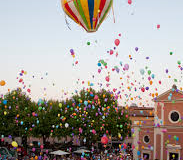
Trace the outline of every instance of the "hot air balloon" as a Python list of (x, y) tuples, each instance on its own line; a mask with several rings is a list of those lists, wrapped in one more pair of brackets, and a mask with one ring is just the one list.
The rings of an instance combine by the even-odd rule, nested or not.
[(102, 23), (105, 19), (109, 12), (113, 3), (113, 0), (61, 0), (62, 6), (65, 13), (78, 24), (84, 28), (87, 32), (96, 32)]

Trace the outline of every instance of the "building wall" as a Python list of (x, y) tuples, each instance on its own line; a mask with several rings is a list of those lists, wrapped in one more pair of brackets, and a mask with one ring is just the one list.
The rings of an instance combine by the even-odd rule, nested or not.
[[(139, 144), (139, 149), (141, 152), (141, 156), (142, 158), (144, 153), (145, 153), (149, 154), (151, 159), (153, 159), (153, 155), (154, 141), (154, 128), (152, 127), (146, 126), (144, 126), (139, 129), (141, 129), (139, 135), (139, 141), (140, 139)], [(144, 136), (149, 136), (150, 141), (148, 142), (150, 143), (145, 143), (144, 138)]]
[[(151, 155), (150, 159), (155, 160), (153, 159), (164, 160), (169, 160), (169, 153), (178, 153), (180, 157), (179, 156), (179, 160), (183, 158), (183, 99), (181, 100), (183, 93), (177, 92), (173, 92), (170, 90), (171, 91), (167, 92), (160, 97), (157, 102), (155, 102), (154, 120), (143, 119), (143, 118), (136, 117), (140, 122), (138, 126), (139, 126), (138, 133), (136, 133), (137, 137), (135, 135), (135, 140), (138, 145), (138, 149), (141, 153), (141, 157), (142, 158), (144, 153), (152, 154)], [(179, 121), (175, 123), (170, 120), (170, 115), (171, 111), (177, 111), (179, 114), (180, 121)], [(149, 144), (144, 143), (143, 139), (146, 134), (150, 137), (150, 141)], [(171, 92), (172, 94), (172, 100), (174, 101), (168, 101), (168, 97)], [(136, 156), (135, 160), (140, 157)], [(177, 140), (174, 138), (178, 137), (178, 139)], [(150, 149), (150, 146), (154, 146), (152, 147)]]
[[(173, 146), (171, 147), (173, 150), (174, 146), (176, 149), (174, 149), (174, 152), (179, 152), (180, 150), (180, 155), (182, 155), (183, 157), (183, 149), (182, 151), (183, 147), (183, 127), (181, 128), (177, 128), (173, 127), (175, 128), (172, 127), (171, 129), (167, 129), (167, 131), (168, 132), (164, 133), (164, 145), (167, 144), (163, 152), (165, 160), (166, 158), (167, 160), (168, 150), (169, 150), (167, 146), (168, 145), (170, 144), (171, 145)], [(179, 139), (177, 142), (174, 138), (174, 136), (178, 137)], [(178, 146), (176, 145), (181, 146), (181, 149), (177, 149), (176, 146)]]
[(169, 119), (169, 113), (170, 115), (171, 111), (175, 111), (174, 110), (179, 112), (180, 114), (180, 119), (183, 115), (183, 103), (177, 102), (179, 103), (167, 103), (165, 104), (164, 115), (166, 115), (164, 119), (164, 125), (168, 125), (179, 126), (183, 126), (183, 121), (181, 121), (177, 123), (172, 123)]

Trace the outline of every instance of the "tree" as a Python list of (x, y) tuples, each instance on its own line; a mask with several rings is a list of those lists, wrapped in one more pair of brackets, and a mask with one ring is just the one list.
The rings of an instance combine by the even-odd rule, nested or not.
[(56, 117), (58, 113), (58, 108), (56, 104), (58, 103), (51, 100), (47, 101), (43, 100), (40, 99), (38, 103), (34, 103), (35, 106), (37, 106), (37, 108), (35, 112), (36, 120), (34, 127), (33, 129), (32, 127), (32, 135), (35, 137), (42, 137), (43, 139), (43, 144), (45, 145), (47, 138), (50, 138), (48, 137), (53, 136), (53, 131), (55, 127), (56, 121), (57, 120)]
[(100, 140), (103, 135), (123, 139), (129, 134), (130, 130), (130, 121), (127, 114), (123, 109), (118, 107), (117, 101), (112, 92), (107, 91), (103, 89), (98, 92), (90, 88), (91, 89), (81, 90), (79, 94), (75, 94), (69, 99), (60, 102), (51, 100), (47, 101), (40, 99), (38, 103), (32, 102), (30, 98), (24, 93), (19, 89), (7, 93), (4, 98), (0, 97), (0, 126), (1, 134), (7, 136), (11, 135), (13, 137), (19, 136), (25, 139), (25, 148), (27, 145), (27, 136), (42, 137), (44, 145), (46, 141), (50, 136), (60, 138), (70, 136), (70, 137), (79, 136), (84, 142), (87, 146), (91, 146), (92, 143), (95, 143)]
[(0, 101), (1, 101), (0, 106), (1, 107), (0, 112), (0, 125), (2, 133), (5, 136), (11, 136), (12, 138), (17, 137), (24, 137), (23, 144), (26, 149), (27, 143), (27, 136), (29, 135), (28, 128), (30, 128), (31, 124), (30, 123), (31, 121), (29, 116), (28, 115), (29, 112), (32, 105), (31, 99), (24, 93), (22, 91), (20, 88), (16, 88), (18, 89), (7, 93)]
[[(69, 100), (66, 101), (62, 106), (60, 113), (61, 119), (60, 118), (61, 128), (59, 133), (65, 133), (65, 135), (77, 135), (81, 137), (84, 141), (87, 146), (91, 146), (91, 143), (95, 143), (100, 140), (103, 135), (105, 134), (110, 137), (112, 136), (116, 138), (125, 138), (129, 134), (130, 130), (130, 121), (128, 117), (126, 112), (118, 107), (117, 102), (113, 94), (105, 90), (104, 89), (98, 92), (90, 88), (91, 89), (83, 90), (79, 94), (75, 95)], [(57, 133), (60, 130), (58, 129)]]

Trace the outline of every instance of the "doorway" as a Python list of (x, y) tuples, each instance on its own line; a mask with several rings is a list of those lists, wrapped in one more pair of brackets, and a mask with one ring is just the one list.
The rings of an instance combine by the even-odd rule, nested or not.
[(179, 160), (179, 154), (178, 153), (174, 153), (170, 152), (169, 155), (169, 160)]
[(148, 160), (150, 159), (150, 155), (147, 153), (143, 153), (143, 159)]

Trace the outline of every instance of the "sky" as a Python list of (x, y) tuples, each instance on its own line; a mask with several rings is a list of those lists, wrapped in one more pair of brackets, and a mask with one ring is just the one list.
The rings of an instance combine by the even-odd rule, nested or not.
[[(81, 82), (84, 81), (87, 88), (87, 81), (94, 83), (94, 88), (97, 87), (97, 83), (105, 83), (105, 78), (107, 70), (100, 74), (97, 73), (98, 68), (97, 64), (100, 59), (105, 59), (108, 63), (110, 68), (119, 65), (120, 60), (124, 64), (129, 64), (130, 68), (128, 72), (119, 74), (111, 72), (111, 85), (110, 89), (117, 88), (121, 85), (119, 78), (129, 76), (130, 81), (142, 81), (142, 77), (138, 71), (146, 66), (155, 74), (156, 79), (153, 84), (152, 91), (158, 87), (158, 93), (160, 94), (170, 88), (174, 82), (173, 79), (178, 79), (177, 86), (182, 87), (182, 76), (176, 61), (183, 59), (183, 48), (182, 44), (183, 40), (183, 23), (182, 19), (183, 15), (183, 1), (179, 0), (133, 0), (131, 5), (127, 4), (127, 0), (114, 0), (114, 18), (112, 11), (96, 33), (86, 33), (81, 27), (74, 23), (71, 19), (67, 18), (71, 31), (67, 26), (65, 20), (65, 15), (58, 0), (15, 0), (0, 0), (0, 58), (1, 62), (0, 73), (0, 80), (6, 80), (6, 86), (0, 88), (0, 94), (5, 94), (9, 89), (13, 89), (21, 85), (17, 79), (21, 70), (28, 72), (23, 78), (27, 87), (31, 89), (31, 97), (35, 100), (42, 98), (58, 99), (63, 98), (65, 92), (67, 97), (73, 92), (82, 88)], [(106, 52), (114, 47), (114, 39), (120, 38), (120, 44), (117, 48), (119, 57), (111, 56)], [(74, 66), (72, 64), (74, 61), (70, 53), (70, 49), (74, 49), (78, 65)], [(151, 92), (143, 93), (144, 100), (151, 99), (149, 95)], [(133, 92), (123, 91), (128, 94), (141, 95), (141, 91)], [(123, 88), (127, 88), (129, 84), (124, 80)], [(167, 68), (172, 78), (169, 78), (165, 72)], [(144, 85), (148, 86), (148, 81), (143, 80)], [(156, 29), (158, 24), (160, 24), (160, 29)], [(138, 52), (135, 51), (135, 47), (139, 48)], [(171, 57), (169, 52), (174, 52)], [(137, 83), (137, 88), (142, 85)], [(158, 85), (160, 79), (162, 84)], [(92, 43), (87, 46), (87, 42)], [(129, 59), (130, 54), (133, 59)], [(117, 36), (121, 33), (121, 37)], [(145, 57), (149, 57), (148, 61)]]

